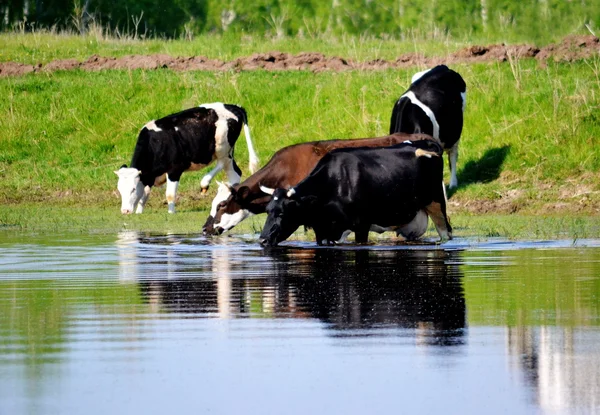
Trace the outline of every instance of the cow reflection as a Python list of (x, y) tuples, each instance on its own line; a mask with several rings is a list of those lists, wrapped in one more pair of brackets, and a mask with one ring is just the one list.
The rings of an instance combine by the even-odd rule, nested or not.
[[(328, 323), (330, 328), (337, 331), (337, 335), (369, 335), (368, 331), (360, 330), (393, 327), (417, 329), (417, 342), (427, 344), (447, 344), (462, 343), (466, 321), (466, 311), (459, 266), (451, 265), (453, 254), (442, 251), (411, 251), (399, 250), (379, 252), (364, 250), (353, 251), (321, 250), (313, 251), (313, 256), (300, 260), (287, 259), (293, 266), (286, 265), (285, 254), (278, 260), (280, 276), (293, 280), (298, 294), (298, 302), (313, 316)], [(305, 275), (299, 278), (294, 275)]]
[(418, 343), (447, 345), (463, 343), (466, 323), (466, 312), (460, 272), (456, 264), (456, 254), (438, 250), (407, 250), (373, 251), (364, 250), (300, 249), (275, 250), (266, 256), (258, 250), (244, 252), (228, 247), (214, 248), (204, 253), (209, 257), (192, 269), (175, 270), (176, 279), (154, 279), (140, 281), (141, 291), (147, 302), (160, 297), (163, 311), (186, 312), (225, 318), (248, 317), (293, 318), (317, 318), (326, 323), (335, 336), (357, 336), (374, 334), (374, 330), (393, 327), (416, 330)]

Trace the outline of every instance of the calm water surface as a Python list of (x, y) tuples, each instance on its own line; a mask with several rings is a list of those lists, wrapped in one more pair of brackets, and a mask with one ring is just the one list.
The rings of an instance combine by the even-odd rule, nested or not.
[(312, 244), (298, 243), (267, 251), (252, 242), (231, 238), (208, 239), (173, 236), (145, 236), (127, 231), (117, 236), (61, 237), (50, 239), (0, 236), (0, 414), (55, 414), (252, 413), (271, 414), (339, 413), (350, 414), (398, 413), (524, 414), (535, 413), (600, 413), (600, 245), (599, 241), (517, 243), (495, 240), (483, 242), (460, 240), (439, 246), (432, 245), (347, 247), (316, 249)]

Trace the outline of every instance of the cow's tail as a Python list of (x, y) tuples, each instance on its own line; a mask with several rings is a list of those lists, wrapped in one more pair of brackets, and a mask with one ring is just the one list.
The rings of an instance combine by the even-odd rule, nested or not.
[(404, 113), (406, 105), (410, 103), (409, 99), (403, 96), (398, 99), (393, 108), (390, 124), (390, 129), (389, 134), (393, 134), (399, 132), (409, 132), (407, 131), (403, 131), (402, 124), (402, 120)]
[(252, 174), (258, 170), (259, 166), (259, 160), (255, 151), (252, 141), (250, 133), (250, 129), (248, 123), (246, 111), (242, 108), (242, 120), (244, 131), (244, 133), (248, 149), (249, 157), (249, 169)]

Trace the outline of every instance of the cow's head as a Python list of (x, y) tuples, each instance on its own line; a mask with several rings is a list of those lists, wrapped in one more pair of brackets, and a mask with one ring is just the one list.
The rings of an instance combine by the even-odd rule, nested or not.
[(268, 216), (260, 236), (260, 241), (262, 245), (271, 246), (275, 246), (280, 242), (285, 240), (303, 223), (302, 201), (297, 198), (293, 188), (289, 190), (279, 189), (269, 189), (261, 187), (261, 190), (266, 193), (271, 191), (272, 197), (266, 208)]
[(118, 182), (118, 190), (121, 196), (122, 202), (121, 209), (121, 213), (125, 214), (129, 214), (133, 212), (144, 193), (144, 186), (140, 179), (141, 170), (133, 168), (129, 168), (124, 164), (120, 169), (114, 172), (119, 177)]
[(251, 212), (245, 208), (245, 202), (250, 190), (247, 186), (242, 186), (237, 189), (226, 183), (219, 183), (218, 193), (213, 200), (211, 207), (211, 211), (203, 227), (203, 233), (208, 234), (219, 235), (229, 230), (251, 215)]

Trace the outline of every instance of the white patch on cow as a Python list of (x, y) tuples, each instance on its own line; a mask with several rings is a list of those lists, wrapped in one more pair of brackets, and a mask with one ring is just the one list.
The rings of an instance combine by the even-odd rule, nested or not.
[(213, 200), (211, 205), (210, 216), (215, 217), (217, 212), (217, 206), (222, 202), (228, 199), (231, 195), (230, 187), (223, 183), (219, 183), (219, 185), (216, 196)]
[(409, 144), (413, 144), (410, 140), (407, 140), (403, 141), (403, 143)]
[(167, 175), (166, 197), (168, 204), (168, 213), (175, 213), (175, 206), (176, 196), (177, 190), (179, 183), (178, 181), (171, 181)]
[(200, 182), (201, 189), (208, 189), (209, 186), (211, 181), (216, 174), (223, 169), (224, 165), (223, 159), (219, 159), (217, 162), (215, 167), (210, 171), (201, 179), (201, 184)]
[(422, 109), (431, 121), (433, 126), (433, 137), (439, 140), (439, 125), (434, 114), (432, 110), (418, 99), (412, 91), (407, 91), (400, 99), (403, 97), (407, 97), (411, 102), (413, 104), (417, 106)]
[(125, 214), (133, 213), (138, 203), (144, 194), (144, 187), (140, 180), (140, 176), (141, 172), (135, 168), (128, 168), (124, 167), (114, 172), (118, 177), (118, 182), (117, 187), (122, 199), (121, 212)]
[(450, 188), (454, 188), (458, 186), (457, 173), (457, 167), (458, 153), (459, 143), (458, 141), (448, 150), (449, 162), (450, 162), (451, 178), (449, 185)]
[(352, 233), (352, 231), (350, 230), (345, 230), (342, 234), (338, 241), (335, 242), (339, 244), (346, 242), (346, 240), (350, 233)]
[(398, 227), (394, 226), (384, 227), (377, 225), (373, 224), (372, 226), (371, 224), (369, 231), (378, 233), (382, 233), (390, 231), (393, 231)]
[(413, 75), (411, 79), (411, 84), (416, 82), (418, 80), (424, 75), (432, 69), (426, 69), (426, 70), (418, 72)]
[(462, 110), (463, 114), (465, 112), (466, 104), (466, 91), (460, 93), (462, 100)]
[(219, 223), (214, 224), (214, 229), (221, 228), (225, 231), (229, 230), (244, 220), (248, 217), (253, 215), (251, 212), (245, 209), (242, 209), (232, 214), (228, 214), (226, 213), (222, 215)]
[(265, 186), (259, 185), (260, 190), (265, 193), (270, 195), (274, 195), (273, 194), (275, 190), (274, 188), (270, 188)]
[(428, 216), (425, 210), (419, 210), (414, 219), (409, 223), (398, 228), (397, 229), (397, 233), (402, 236), (408, 240), (414, 240), (420, 238), (427, 231), (428, 223)]
[(249, 157), (249, 169), (252, 174), (258, 170), (259, 166), (259, 160), (257, 156), (251, 139), (249, 126), (246, 124), (244, 124), (244, 133), (248, 149)]
[(447, 197), (446, 188), (443, 181), (442, 182), (442, 186), (445, 202), (447, 206), (448, 201)]
[(279, 197), (275, 197), (273, 198), (275, 201), (279, 200)]
[(176, 132), (179, 131), (178, 127), (176, 126), (175, 125), (174, 129)]
[(219, 102), (215, 102), (213, 103), (205, 103), (198, 106), (200, 107), (209, 109), (213, 109), (217, 114), (219, 118), (223, 118), (227, 119), (231, 118), (236, 120), (237, 122), (238, 120), (237, 116), (227, 109), (223, 103)]
[(146, 123), (144, 127), (152, 131), (158, 132), (162, 131), (155, 123), (155, 121), (154, 120), (147, 123)]
[(296, 192), (294, 188), (290, 188), (287, 193), (286, 195), (290, 198), (296, 194)]
[(148, 199), (151, 191), (151, 187), (149, 186), (145, 186), (143, 192), (143, 194), (138, 203), (135, 214), (139, 214), (143, 213), (143, 210)]

